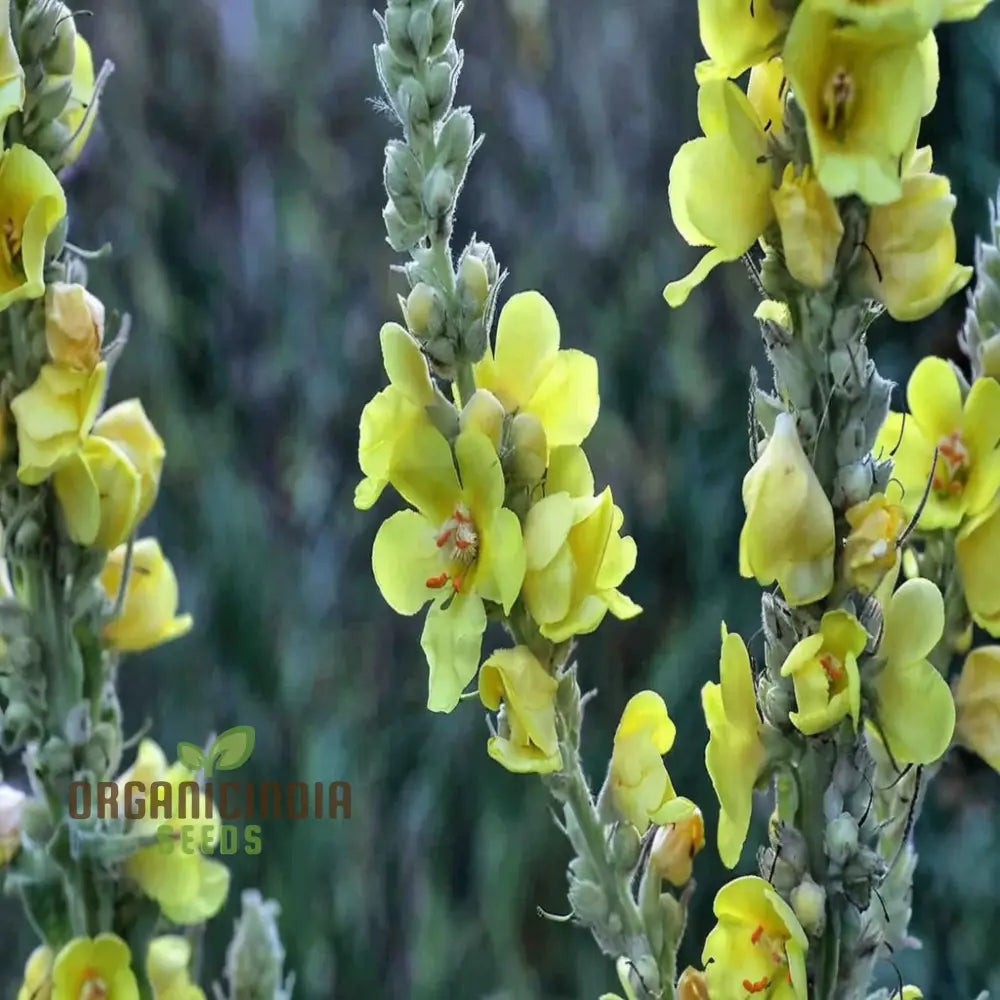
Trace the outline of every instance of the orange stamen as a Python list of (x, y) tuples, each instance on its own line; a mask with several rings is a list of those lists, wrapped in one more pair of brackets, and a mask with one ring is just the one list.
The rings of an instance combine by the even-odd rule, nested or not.
[(841, 678), (843, 671), (839, 668), (835, 667), (833, 663), (830, 654), (825, 654), (818, 659), (824, 671), (831, 680), (837, 680)]
[(466, 550), (471, 544), (470, 540), (461, 537), (456, 535), (454, 546), (460, 551)]
[(758, 943), (764, 932), (764, 928), (763, 925), (758, 925), (751, 935), (750, 939), (752, 944), (756, 945)]
[(462, 576), (457, 576), (452, 579), (452, 586), (455, 593), (459, 593), (462, 581)]
[(446, 544), (452, 533), (452, 529), (447, 528), (438, 535), (436, 539), (436, 544), (439, 549)]
[(453, 517), (457, 522), (466, 524), (471, 523), (471, 518), (466, 516), (457, 508), (453, 513)]
[(425, 580), (425, 586), (432, 589), (438, 589), (444, 586), (448, 580), (448, 576), (447, 572), (443, 572), (438, 576), (429, 578)]
[(948, 492), (954, 495), (960, 494), (963, 490), (963, 486), (961, 482), (957, 481), (954, 481), (949, 484), (948, 488)]
[(766, 976), (757, 982), (752, 982), (748, 979), (744, 979), (742, 983), (744, 989), (751, 994), (761, 992), (769, 986), (770, 981)]

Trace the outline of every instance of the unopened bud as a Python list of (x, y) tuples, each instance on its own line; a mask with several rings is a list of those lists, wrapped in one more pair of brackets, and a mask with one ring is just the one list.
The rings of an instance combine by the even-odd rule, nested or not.
[(427, 128), (430, 124), (431, 119), (429, 91), (414, 77), (407, 76), (403, 78), (396, 92), (395, 106), (403, 119), (411, 129)]
[(23, 62), (35, 61), (51, 45), (55, 37), (58, 24), (65, 17), (71, 18), (72, 14), (66, 6), (57, 0), (34, 0), (27, 8), (22, 21), (19, 39), (18, 52)]
[(439, 333), (444, 321), (444, 308), (440, 293), (428, 284), (421, 282), (414, 286), (406, 299), (405, 316), (411, 332), (419, 339), (427, 339)]
[(92, 370), (99, 361), (105, 326), (105, 309), (101, 302), (81, 285), (56, 282), (49, 286), (46, 293), (46, 343), (51, 360), (58, 365), (81, 370)]
[(402, 199), (418, 200), (422, 175), (420, 165), (415, 154), (406, 144), (398, 140), (392, 140), (387, 144), (384, 172), (384, 180), (387, 192), (392, 199), (397, 202)]
[(22, 806), (20, 821), (22, 840), (32, 841), (36, 844), (42, 844), (49, 840), (53, 831), (53, 820), (49, 809), (43, 801), (33, 798), (26, 798)]
[(455, 182), (451, 173), (440, 165), (435, 165), (425, 177), (422, 189), (422, 200), (427, 216), (431, 219), (436, 220), (446, 215), (452, 207), (455, 197)]
[(457, 288), (464, 310), (471, 316), (478, 317), (482, 315), (489, 292), (489, 280), (485, 264), (478, 258), (467, 253), (463, 258), (458, 270)]
[(984, 340), (980, 347), (980, 361), (982, 368), (983, 376), (990, 377), (1000, 380), (1000, 332)]
[(385, 14), (386, 37), (394, 55), (402, 62), (412, 63), (416, 54), (408, 29), (411, 13), (409, 7), (390, 7)]
[(391, 100), (397, 94), (403, 81), (408, 75), (407, 67), (395, 54), (390, 44), (383, 42), (375, 47), (376, 68), (386, 94)]
[(704, 847), (705, 841), (703, 817), (699, 809), (695, 808), (694, 812), (677, 822), (657, 829), (653, 842), (650, 858), (650, 865), (659, 875), (676, 887), (682, 887), (690, 880), (693, 869), (693, 858)]
[(425, 228), (423, 224), (418, 225), (408, 224), (402, 217), (393, 202), (389, 201), (383, 211), (383, 218), (386, 228), (388, 241), (391, 247), (398, 252), (407, 252), (413, 249), (425, 235)]
[(858, 845), (858, 825), (854, 817), (847, 813), (843, 813), (828, 824), (825, 833), (825, 849), (828, 856), (834, 863), (843, 864), (856, 852)]
[(408, 34), (418, 59), (422, 61), (426, 59), (430, 50), (434, 32), (432, 15), (427, 6), (420, 6), (413, 10), (410, 16), (408, 24)]
[(608, 906), (606, 898), (599, 886), (588, 881), (572, 879), (568, 892), (568, 900), (575, 916), (583, 923), (589, 926), (600, 926), (606, 921), (608, 913)]
[(295, 976), (284, 974), (285, 950), (278, 929), (279, 905), (273, 901), (265, 901), (256, 889), (243, 891), (241, 898), (241, 914), (236, 924), (233, 937), (226, 951), (225, 975), (229, 988), (229, 995), (235, 997), (265, 997), (269, 1000), (290, 1000)]
[(11, 701), (3, 712), (2, 727), (0, 731), (0, 745), (5, 752), (12, 753), (22, 748), (24, 744), (38, 735), (39, 727), (33, 710), (24, 701)]
[(31, 139), (33, 149), (46, 159), (52, 159), (63, 153), (71, 140), (73, 133), (63, 122), (56, 120), (50, 120), (47, 124), (33, 133)]
[(76, 52), (76, 41), (77, 31), (74, 18), (67, 10), (65, 15), (59, 20), (56, 26), (54, 39), (42, 58), (43, 66), (47, 74), (55, 76), (68, 76), (72, 74), (75, 66)]
[(522, 483), (531, 484), (538, 482), (544, 474), (547, 467), (548, 455), (548, 446), (544, 428), (538, 418), (531, 414), (524, 412), (515, 415), (510, 425), (509, 440), (511, 448), (510, 469), (513, 478)]
[(462, 430), (473, 429), (488, 435), (495, 447), (499, 447), (505, 414), (504, 408), (495, 395), (484, 389), (476, 389), (464, 407), (460, 416), (460, 426)]
[(3, 782), (0, 786), (0, 867), (7, 865), (20, 849), (21, 837), (21, 819), (23, 806), (26, 799), (25, 793)]
[(821, 937), (825, 928), (826, 912), (825, 913), (826, 895), (825, 890), (807, 875), (801, 883), (792, 890), (790, 900), (793, 909), (803, 928), (811, 935), (815, 937)]
[(451, 173), (463, 176), (470, 157), (475, 135), (475, 129), (473, 117), (466, 109), (462, 108), (451, 113), (442, 125), (436, 144), (437, 159), (443, 167)]
[(42, 765), (49, 774), (55, 777), (64, 777), (72, 774), (74, 767), (73, 751), (65, 739), (53, 735), (46, 742), (39, 752), (39, 759)]
[(72, 81), (66, 77), (51, 77), (45, 79), (41, 86), (31, 93), (30, 100), (30, 121), (39, 125), (56, 120), (65, 109), (72, 93)]
[(484, 356), (487, 346), (487, 336), (485, 326), (481, 319), (475, 319), (465, 325), (461, 331), (461, 353), (464, 360), (473, 364), (478, 363)]
[(631, 872), (637, 865), (641, 851), (641, 838), (638, 830), (629, 823), (622, 822), (616, 825), (610, 838), (609, 847), (609, 854), (616, 868), (623, 872)]
[(441, 55), (453, 38), (456, 5), (454, 0), (437, 0), (432, 12), (433, 36), (430, 51), (431, 56)]
[(765, 718), (774, 726), (780, 728), (788, 725), (790, 720), (790, 712), (794, 706), (793, 696), (786, 683), (778, 680), (761, 686), (764, 688), (762, 702)]
[(453, 379), (453, 368), (457, 360), (457, 356), (454, 343), (445, 335), (439, 335), (426, 340), (423, 345), (424, 351), (438, 375), (449, 379)]
[(435, 120), (444, 116), (450, 108), (454, 97), (457, 84), (457, 66), (453, 66), (448, 60), (442, 59), (431, 66), (426, 77), (426, 86), (425, 99), (428, 109), (428, 115)]
[(492, 247), (489, 243), (481, 241), (472, 241), (466, 251), (466, 256), (471, 256), (481, 261), (486, 269), (487, 280), (489, 287), (495, 285), (499, 278), (499, 267)]
[(676, 994), (677, 1000), (709, 1000), (709, 995), (704, 973), (689, 965), (683, 972), (677, 981)]

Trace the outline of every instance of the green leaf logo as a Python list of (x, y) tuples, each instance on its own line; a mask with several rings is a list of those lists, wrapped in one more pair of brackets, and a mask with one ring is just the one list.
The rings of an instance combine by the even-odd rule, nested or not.
[(190, 771), (196, 772), (205, 766), (206, 758), (201, 748), (194, 744), (189, 742), (180, 742), (177, 746), (177, 754), (179, 762)]
[(226, 730), (217, 737), (208, 751), (208, 757), (205, 767), (205, 776), (209, 777), (215, 770), (233, 770), (244, 764), (252, 754), (255, 742), (255, 728), (246, 724)]

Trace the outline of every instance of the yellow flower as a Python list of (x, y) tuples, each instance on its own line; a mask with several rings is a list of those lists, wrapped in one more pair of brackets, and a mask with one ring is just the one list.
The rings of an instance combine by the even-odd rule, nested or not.
[(761, 993), (772, 1000), (806, 1000), (807, 992), (805, 961), (808, 939), (793, 911), (768, 882), (757, 876), (746, 876), (725, 884), (715, 897), (714, 912), (718, 922), (706, 939), (702, 957), (710, 1000), (746, 1000), (748, 993)]
[(705, 846), (704, 823), (701, 811), (696, 808), (689, 815), (675, 822), (658, 828), (654, 837), (649, 862), (654, 871), (676, 887), (683, 887), (692, 877), (694, 856)]
[(50, 359), (57, 365), (91, 371), (99, 361), (105, 322), (105, 310), (103, 304), (82, 285), (56, 282), (48, 286), (46, 294), (46, 341)]
[(789, 21), (789, 15), (775, 6), (770, 0), (753, 0), (752, 4), (740, 0), (698, 0), (698, 14), (700, 39), (713, 65), (723, 77), (737, 77), (750, 67), (763, 62), (779, 50), (781, 37)]
[(855, 193), (872, 205), (896, 201), (900, 196), (900, 160), (913, 139), (926, 102), (925, 62), (917, 45), (839, 25), (836, 16), (807, 3), (798, 9), (787, 37), (783, 53), (785, 69), (793, 91), (805, 114), (809, 145), (818, 180), (832, 198)]
[[(157, 836), (157, 842), (142, 848), (125, 861), (124, 869), (146, 895), (157, 903), (166, 918), (176, 924), (199, 924), (209, 919), (221, 909), (228, 893), (230, 876), (227, 866), (204, 855), (203, 849), (213, 850), (218, 841), (221, 822), (217, 812), (206, 818), (207, 800), (203, 793), (195, 801), (192, 792), (181, 787), (183, 783), (193, 783), (191, 772), (179, 762), (169, 766), (161, 748), (153, 740), (145, 739), (140, 743), (135, 764), (118, 779), (120, 801), (130, 801), (125, 788), (131, 781), (139, 785), (138, 796), (133, 788), (132, 801), (147, 800), (145, 815), (133, 821), (136, 834)], [(170, 787), (169, 795), (151, 788), (153, 782), (163, 782)]]
[[(137, 540), (133, 546), (132, 563), (120, 616), (105, 626), (103, 637), (112, 647), (123, 652), (142, 651), (183, 636), (192, 628), (193, 620), (190, 614), (176, 615), (179, 597), (176, 577), (170, 562), (164, 557), (158, 541), (153, 536)], [(113, 602), (117, 599), (121, 583), (127, 546), (120, 545), (110, 553), (100, 578), (104, 591)]]
[(396, 446), (417, 424), (429, 423), (425, 408), (434, 402), (436, 394), (426, 361), (416, 342), (398, 323), (387, 323), (381, 328), (380, 337), (384, 366), (391, 384), (377, 394), (365, 407), (361, 417), (358, 462), (365, 477), (356, 487), (354, 501), (356, 508), (367, 510), (377, 501), (389, 480)]
[(870, 32), (875, 32), (884, 37), (891, 37), (899, 41), (915, 42), (926, 37), (929, 31), (939, 22), (973, 19), (978, 15), (990, 0), (883, 0), (877, 3), (869, 3), (864, 0), (810, 0), (815, 7), (835, 15), (844, 21), (853, 23)]
[(679, 307), (717, 264), (737, 259), (751, 247), (774, 217), (770, 195), (772, 179), (766, 134), (750, 101), (733, 82), (722, 79), (707, 79), (698, 88), (698, 117), (704, 136), (684, 143), (675, 156), (670, 169), (668, 194), (673, 221), (681, 236), (691, 245), (712, 247), (686, 277), (667, 285), (664, 295), (669, 305)]
[(590, 468), (581, 449), (569, 445), (552, 451), (546, 482), (546, 495), (529, 509), (524, 526), (524, 543), (527, 556), (523, 593), (526, 606), (545, 637), (556, 642), (594, 631), (609, 611), (621, 620), (640, 614), (641, 608), (617, 589), (635, 566), (636, 548), (633, 538), (619, 534), (625, 517), (615, 504), (609, 487), (596, 497)]
[(832, 281), (837, 254), (843, 235), (843, 225), (836, 205), (815, 178), (807, 165), (797, 177), (793, 164), (787, 164), (780, 188), (772, 193), (772, 199), (781, 234), (786, 265), (791, 276), (803, 284), (815, 288), (823, 288)]
[(501, 733), (490, 738), (487, 749), (490, 756), (510, 771), (521, 773), (547, 773), (561, 769), (562, 764), (555, 724), (555, 697), (558, 684), (526, 646), (517, 646), (512, 649), (497, 650), (482, 665), (479, 675), (479, 692), (482, 703), (490, 710), (498, 711), (502, 699), (505, 707), (504, 728)]
[(90, 436), (80, 451), (70, 456), (53, 474), (53, 486), (63, 512), (69, 537), (80, 545), (112, 549), (126, 540), (136, 524), (140, 490), (139, 476), (125, 453), (111, 442), (99, 437)]
[(905, 489), (901, 503), (909, 518), (915, 514), (930, 480), (931, 486), (918, 523), (922, 530), (956, 527), (964, 519), (982, 513), (994, 498), (1000, 488), (1000, 383), (988, 378), (976, 379), (963, 405), (961, 385), (954, 369), (943, 359), (932, 357), (923, 359), (912, 372), (907, 388), (908, 416), (891, 411), (875, 442), (875, 455), (881, 457), (892, 455), (893, 473)]
[(52, 1000), (52, 969), (54, 958), (53, 952), (45, 945), (34, 948), (26, 963), (23, 982), (18, 992), (16, 1000)]
[(0, 310), (5, 309), (15, 301), (38, 298), (46, 292), (43, 274), (46, 240), (66, 214), (66, 198), (58, 180), (41, 157), (23, 145), (14, 145), (0, 156)]
[(52, 1000), (90, 1000), (95, 997), (104, 1000), (139, 1000), (138, 984), (131, 968), (131, 953), (125, 941), (113, 934), (105, 933), (93, 938), (77, 937), (63, 947), (56, 956), (52, 970)]
[(784, 135), (784, 114), (785, 102), (788, 92), (788, 83), (780, 56), (773, 57), (754, 66), (751, 70), (747, 86), (747, 96), (757, 115), (758, 120), (763, 124), (763, 129), (769, 136), (780, 137)]
[(860, 678), (857, 659), (867, 644), (868, 634), (854, 616), (842, 610), (833, 610), (823, 615), (819, 632), (800, 640), (789, 653), (782, 667), (781, 676), (792, 676), (798, 709), (790, 713), (790, 721), (805, 735), (815, 735), (830, 728), (849, 714), (857, 729), (860, 707)]
[(954, 692), (957, 715), (955, 731), (956, 741), (976, 753), (995, 770), (1000, 772), (1000, 646), (981, 646), (967, 655)]
[(834, 575), (835, 533), (832, 507), (801, 445), (794, 416), (781, 412), (777, 417), (773, 433), (743, 482), (742, 495), (747, 517), (740, 536), (739, 551), (741, 577), (754, 577), (764, 586), (777, 580), (788, 604), (794, 607), (819, 601), (832, 590)]
[(0, 783), (0, 868), (8, 864), (20, 849), (21, 837), (20, 827), (22, 811), (26, 797), (23, 792), (5, 783)]
[(718, 831), (718, 851), (723, 864), (732, 869), (738, 862), (750, 823), (753, 790), (764, 763), (764, 749), (759, 734), (760, 722), (749, 654), (739, 634), (730, 634), (723, 622), (721, 628), (720, 683), (706, 682), (701, 693), (703, 710), (710, 735), (705, 755), (706, 766), (720, 804)]
[(524, 575), (525, 555), (518, 515), (503, 507), (505, 485), (498, 455), (489, 438), (474, 429), (461, 432), (455, 443), (458, 473), (449, 443), (429, 425), (417, 424), (400, 444), (391, 483), (416, 510), (399, 511), (382, 524), (373, 543), (372, 563), (376, 581), (387, 603), (400, 614), (413, 615), (431, 600), (421, 641), (430, 670), (428, 709), (451, 712), (478, 667), (486, 614), (484, 601), (496, 602), (508, 613), (518, 595)]
[(689, 800), (677, 796), (663, 762), (663, 757), (673, 745), (676, 730), (661, 696), (649, 690), (634, 695), (626, 705), (616, 730), (608, 777), (608, 788), (613, 806), (618, 815), (642, 834), (651, 824), (666, 825), (682, 820), (697, 808)]
[(25, 77), (12, 36), (10, 20), (10, 3), (4, 3), (0, 9), (0, 131), (10, 116), (23, 108), (26, 93), (25, 86)]
[(16, 421), (19, 452), (18, 479), (29, 485), (36, 485), (46, 480), (60, 464), (81, 448), (94, 422), (103, 400), (107, 377), (107, 365), (102, 361), (90, 372), (64, 368), (49, 364), (43, 365), (35, 382), (11, 401), (11, 410)]
[(555, 312), (547, 300), (535, 290), (512, 295), (504, 306), (499, 317), (494, 346), (474, 368), (476, 386), (494, 393), (509, 414), (531, 414), (541, 423), (549, 449), (565, 445), (579, 445), (593, 429), (599, 410), (598, 375), (596, 359), (578, 350), (560, 350), (560, 328)]
[(155, 995), (155, 1000), (204, 1000), (204, 992), (190, 980), (189, 966), (191, 958), (191, 946), (187, 939), (178, 935), (162, 935), (150, 941), (147, 954), (147, 974)]
[(958, 265), (956, 261), (956, 239), (951, 219), (956, 203), (947, 178), (930, 173), (930, 148), (916, 152), (903, 178), (901, 198), (889, 204), (873, 206), (869, 215), (864, 254), (864, 280), (871, 296), (884, 303), (889, 313), (897, 320), (906, 321), (921, 319), (938, 309), (945, 300), (967, 284), (973, 272), (971, 267)]
[(890, 593), (898, 577), (901, 560), (898, 542), (909, 521), (902, 506), (902, 490), (894, 479), (884, 493), (878, 493), (846, 510), (845, 516), (850, 528), (844, 547), (844, 564), (846, 577), (850, 584), (865, 594), (875, 593), (881, 597), (884, 589)]
[(951, 741), (955, 724), (955, 705), (947, 682), (926, 658), (942, 636), (945, 623), (944, 603), (939, 589), (928, 579), (916, 578), (905, 582), (893, 595), (885, 608), (883, 632), (877, 655), (883, 665), (875, 677), (877, 727), (872, 730), (883, 739), (897, 764), (928, 764), (941, 757)]
[(137, 523), (144, 519), (154, 504), (158, 492), (165, 455), (165, 445), (148, 417), (140, 400), (133, 398), (121, 402), (107, 409), (97, 420), (91, 434), (109, 441), (124, 453), (139, 476), (140, 494), (136, 518)]
[(996, 571), (1000, 561), (1000, 493), (994, 502), (981, 513), (967, 521), (960, 530), (956, 540), (956, 552), (966, 603), (975, 622), (995, 638), (1000, 638), (1000, 574)]
[(59, 160), (59, 166), (64, 169), (78, 159), (90, 135), (97, 117), (97, 106), (92, 106), (100, 97), (95, 91), (95, 75), (91, 49), (83, 36), (77, 33), (75, 37), (75, 52), (74, 67), (71, 76), (72, 89), (69, 101), (59, 120), (66, 129), (71, 140)]

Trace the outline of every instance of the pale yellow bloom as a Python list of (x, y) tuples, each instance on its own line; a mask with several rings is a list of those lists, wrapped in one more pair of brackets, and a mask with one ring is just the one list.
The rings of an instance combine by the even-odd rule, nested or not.
[(59, 1000), (139, 1000), (138, 984), (131, 968), (131, 953), (126, 942), (114, 934), (104, 933), (92, 938), (78, 937), (70, 941), (56, 955), (52, 969), (52, 999)]
[(806, 166), (798, 176), (793, 165), (786, 166), (780, 188), (772, 192), (772, 199), (781, 234), (785, 263), (791, 276), (804, 285), (817, 289), (827, 286), (833, 279), (837, 254), (843, 235), (843, 225), (836, 205)]
[(46, 340), (49, 356), (54, 364), (91, 371), (99, 362), (105, 323), (105, 309), (102, 303), (82, 285), (56, 282), (48, 286), (46, 294)]
[(0, 5), (0, 131), (4, 126), (7, 120), (13, 113), (22, 110), (26, 94), (24, 71), (20, 63), (16, 47), (12, 36), (10, 20), (10, 2)]
[(975, 622), (995, 638), (1000, 638), (1000, 549), (1000, 493), (993, 503), (978, 515), (971, 518), (960, 529), (956, 542), (956, 552), (966, 603)]
[(874, 493), (870, 498), (847, 509), (845, 516), (851, 529), (844, 543), (844, 562), (845, 574), (849, 583), (864, 593), (888, 596), (895, 584), (901, 563), (901, 557), (898, 542), (909, 521), (902, 506), (902, 491), (897, 481), (893, 479), (885, 493)]
[(191, 982), (189, 968), (191, 957), (191, 946), (187, 939), (179, 935), (161, 935), (150, 941), (147, 956), (147, 974), (155, 995), (155, 1000), (205, 1000), (204, 992), (196, 985)]
[(152, 508), (158, 492), (162, 470), (166, 455), (164, 442), (149, 419), (140, 400), (133, 398), (114, 405), (101, 414), (93, 426), (92, 434), (110, 442), (125, 454), (138, 475), (140, 486), (140, 492), (136, 518), (137, 523), (142, 521)]
[(956, 741), (976, 753), (995, 770), (1000, 772), (1000, 646), (981, 646), (968, 654), (957, 682), (954, 695), (957, 713), (955, 732)]
[(23, 982), (18, 992), (16, 1000), (52, 1000), (52, 968), (54, 960), (54, 955), (51, 949), (43, 945), (35, 948), (26, 962)]
[(780, 4), (773, 4), (771, 0), (755, 0), (752, 4), (740, 0), (698, 0), (698, 17), (701, 42), (718, 74), (727, 77), (737, 77), (750, 67), (763, 62), (779, 50), (781, 37), (791, 17)]
[(694, 856), (703, 849), (705, 842), (704, 821), (700, 809), (695, 808), (689, 815), (657, 829), (650, 853), (650, 866), (656, 873), (676, 887), (683, 887), (692, 877)]

